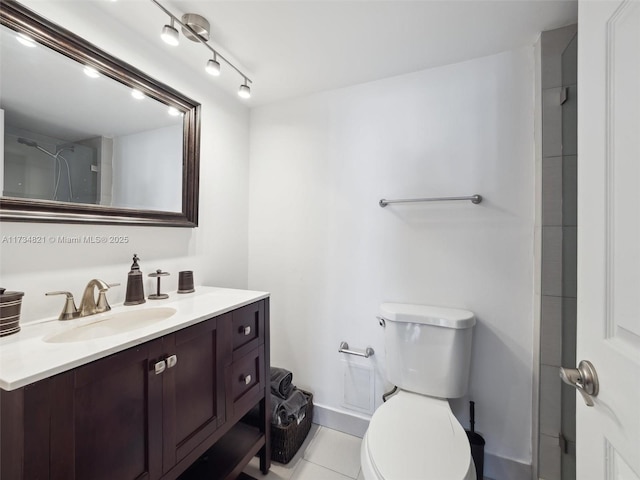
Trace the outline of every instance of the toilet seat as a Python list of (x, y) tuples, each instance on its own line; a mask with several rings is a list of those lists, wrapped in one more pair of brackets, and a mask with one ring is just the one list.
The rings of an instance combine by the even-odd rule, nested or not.
[(373, 416), (362, 444), (361, 455), (362, 470), (366, 480), (475, 480), (476, 474), (466, 433), (452, 413), (447, 400), (401, 391), (379, 407)]

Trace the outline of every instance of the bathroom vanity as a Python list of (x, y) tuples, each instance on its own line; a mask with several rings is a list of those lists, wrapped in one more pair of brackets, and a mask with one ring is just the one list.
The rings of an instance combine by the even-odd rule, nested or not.
[[(26, 325), (18, 334), (0, 339), (0, 477), (8, 479), (148, 479), (176, 479), (204, 454), (215, 467), (212, 478), (235, 479), (254, 455), (259, 454), (261, 470), (266, 473), (270, 466), (269, 343), (269, 299), (267, 293), (205, 287), (198, 287), (196, 293), (133, 307), (118, 307), (104, 314), (66, 322), (54, 320)], [(109, 320), (118, 322), (123, 318), (136, 328), (116, 333), (109, 330)], [(260, 410), (258, 425), (240, 421), (255, 406)], [(156, 311), (162, 313), (157, 321), (146, 320), (136, 324), (136, 318), (152, 319)]]

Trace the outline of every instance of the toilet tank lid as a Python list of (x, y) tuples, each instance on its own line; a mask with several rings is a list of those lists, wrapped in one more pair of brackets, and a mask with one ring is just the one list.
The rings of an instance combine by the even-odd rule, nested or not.
[(456, 329), (463, 329), (475, 326), (475, 317), (473, 313), (468, 310), (433, 306), (395, 303), (383, 303), (380, 308), (380, 314), (386, 321), (424, 324)]

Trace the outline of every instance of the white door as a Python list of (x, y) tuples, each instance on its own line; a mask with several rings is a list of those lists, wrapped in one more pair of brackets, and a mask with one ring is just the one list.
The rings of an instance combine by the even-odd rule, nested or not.
[(587, 0), (579, 2), (578, 65), (578, 314), (577, 359), (591, 361), (599, 376), (599, 392), (592, 407), (587, 407), (581, 396), (577, 395), (577, 480), (640, 480), (640, 0)]

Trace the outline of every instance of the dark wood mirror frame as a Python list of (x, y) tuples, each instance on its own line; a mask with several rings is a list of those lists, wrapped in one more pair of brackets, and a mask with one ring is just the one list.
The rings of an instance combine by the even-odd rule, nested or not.
[(110, 55), (73, 33), (45, 19), (17, 2), (3, 0), (0, 4), (0, 23), (17, 32), (24, 33), (44, 45), (80, 63), (93, 67), (104, 75), (124, 84), (141, 91), (146, 95), (162, 103), (173, 106), (184, 113), (183, 127), (182, 196), (182, 212), (173, 212), (119, 208), (89, 204), (78, 204), (4, 197), (0, 198), (0, 221), (113, 224), (146, 225), (180, 227), (196, 227), (198, 223), (200, 121), (200, 105), (177, 91), (153, 79), (134, 67)]

